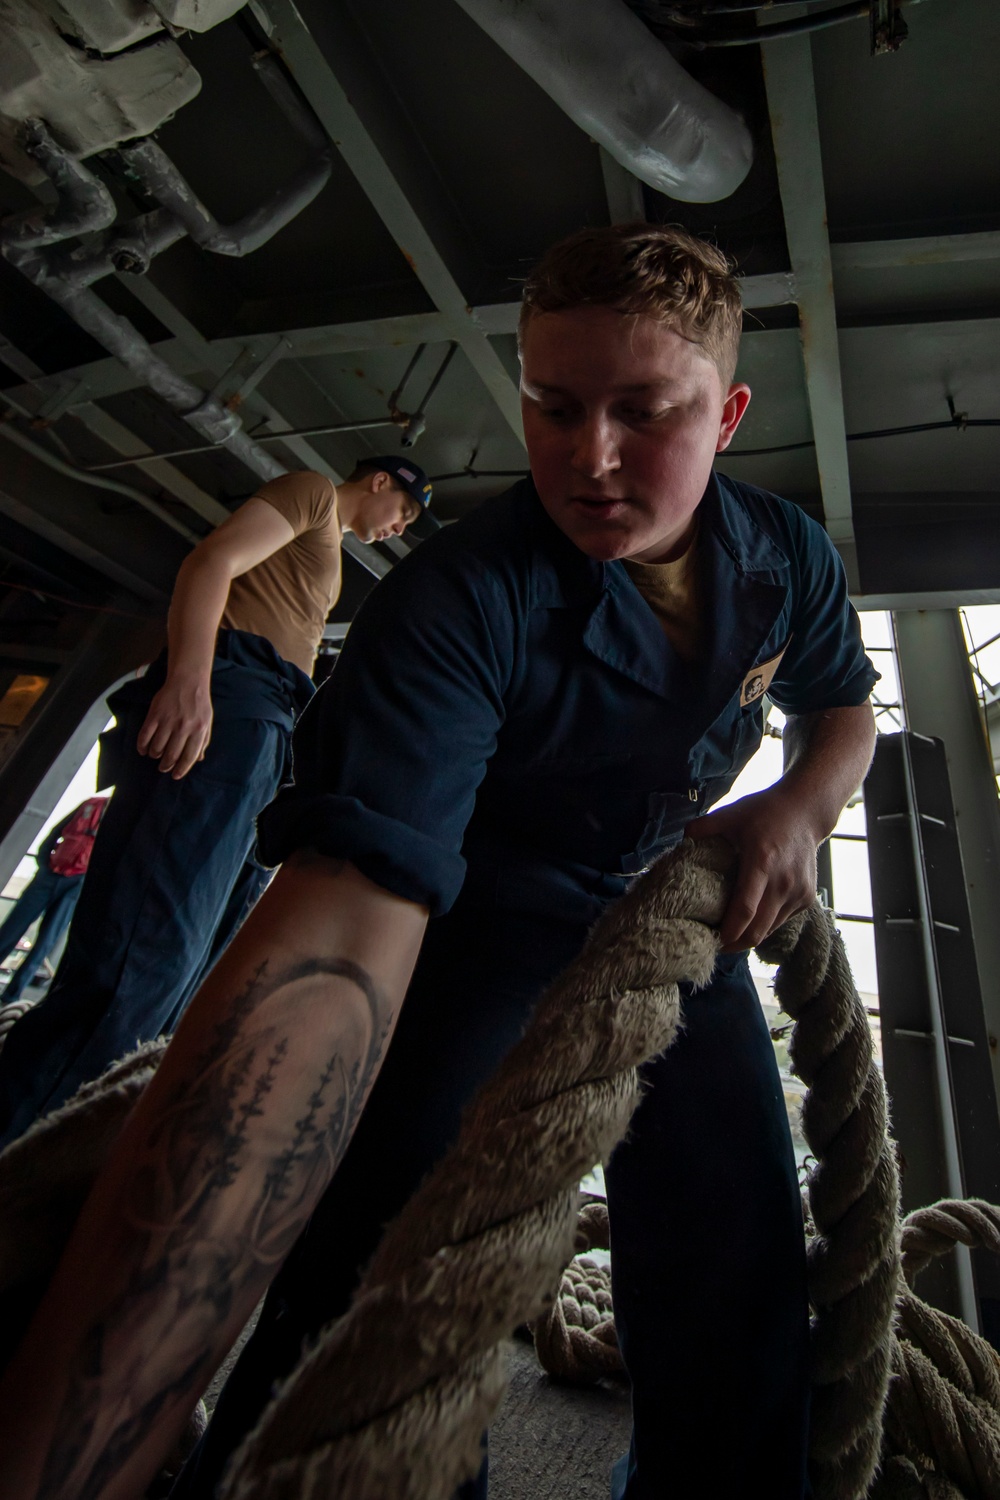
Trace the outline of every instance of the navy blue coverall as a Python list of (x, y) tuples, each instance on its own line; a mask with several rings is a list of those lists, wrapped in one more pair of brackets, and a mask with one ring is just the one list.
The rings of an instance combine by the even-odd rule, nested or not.
[(220, 630), (212, 669), (213, 732), (206, 756), (179, 782), (159, 770), (158, 761), (138, 754), (135, 743), (152, 698), (165, 679), (165, 652), (140, 679), (125, 684), (108, 701), (118, 723), (102, 740), (101, 781), (116, 788), (99, 830), (63, 957), (46, 997), (14, 1025), (0, 1054), (0, 1148), (140, 1044), (173, 1030), (185, 1005), (266, 884), (271, 873), (254, 858), (254, 819), (290, 773), (290, 735), (296, 716), (313, 694), (313, 684), (299, 668), (281, 658), (267, 639), (242, 631)]
[[(262, 858), (277, 863), (302, 846), (351, 861), (376, 884), (431, 908), (432, 917), (388, 1056), (343, 1163), (275, 1283), (199, 1450), (176, 1484), (171, 1500), (209, 1500), (230, 1453), (310, 1334), (343, 1311), (383, 1228), (455, 1135), (463, 1105), (522, 1032), (541, 989), (573, 958), (601, 910), (728, 787), (761, 740), (762, 715), (754, 668), (771, 666), (770, 697), (790, 714), (864, 702), (876, 676), (864, 653), (839, 560), (824, 532), (793, 505), (732, 481), (712, 478), (700, 511), (706, 599), (706, 659), (690, 669), (677, 657), (622, 564), (590, 561), (548, 519), (529, 480), (426, 543), (389, 576), (359, 612), (338, 667), (305, 714), (294, 738), (295, 778), (258, 821)], [(628, 1500), (759, 1493), (781, 1500), (803, 1496), (808, 1402), (806, 1289), (801, 1211), (786, 1111), (766, 1024), (743, 957), (722, 959), (710, 987), (684, 999), (684, 1028), (675, 1046), (645, 1069), (649, 1088), (607, 1171), (617, 1321), (634, 1389), (634, 1438)]]

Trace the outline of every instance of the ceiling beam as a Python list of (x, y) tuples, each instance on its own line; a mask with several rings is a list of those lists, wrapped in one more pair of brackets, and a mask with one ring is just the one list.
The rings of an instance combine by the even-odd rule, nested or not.
[[(158, 318), (174, 335), (155, 344), (156, 352), (179, 374), (220, 378), (245, 355), (249, 362), (272, 365), (279, 359), (315, 358), (393, 348), (407, 349), (421, 343), (445, 343), (450, 337), (448, 319), (438, 312), (363, 320), (285, 331), (281, 335), (263, 334), (207, 340), (173, 308), (149, 277), (125, 279), (131, 294), (151, 310), (159, 308)], [(35, 375), (24, 374), (24, 383), (0, 393), (0, 399), (25, 407), (34, 391), (36, 407), (38, 398), (63, 397), (65, 411), (77, 411), (79, 402), (89, 403), (139, 388), (135, 376), (113, 357), (106, 357), (48, 376), (35, 367)], [(770, 306), (795, 301), (791, 273), (779, 272), (744, 278), (741, 282), (744, 304), (748, 308)], [(481, 305), (473, 309), (477, 322), (487, 336), (516, 334), (520, 302)], [(133, 435), (131, 441), (136, 456), (140, 453), (141, 441)], [(188, 334), (176, 331), (184, 322)]]
[[(793, 272), (773, 272), (741, 277), (739, 283), (743, 307), (747, 310), (792, 304), (798, 300), (796, 280)], [(758, 331), (751, 327), (745, 331), (752, 334)]]
[(130, 591), (138, 597), (158, 603), (165, 603), (167, 596), (162, 590), (118, 563), (5, 490), (0, 488), (0, 513)]
[(879, 611), (903, 609), (956, 609), (982, 605), (1000, 605), (1000, 588), (980, 589), (852, 594), (850, 599), (858, 611)]
[(807, 398), (810, 410), (826, 528), (844, 560), (850, 588), (858, 589), (858, 576), (832, 268), (810, 39), (807, 33), (760, 45), (787, 241), (795, 284)]
[[(130, 280), (131, 291), (172, 334), (193, 359), (196, 367), (225, 381), (240, 364), (240, 357), (229, 346), (232, 341), (211, 342), (204, 339), (199, 331), (148, 278)], [(244, 410), (266, 419), (273, 432), (287, 431), (295, 425), (256, 388), (256, 381), (244, 378), (242, 385)], [(360, 542), (348, 532), (343, 539), (343, 549), (376, 578), (382, 578), (392, 565), (375, 548)], [(325, 474), (336, 485), (344, 479), (307, 440), (300, 438), (288, 438), (285, 444), (308, 469)], [(266, 335), (260, 354), (260, 364), (272, 360), (279, 351), (273, 335)], [(248, 363), (259, 368), (259, 362), (251, 358)]]
[[(158, 459), (142, 465), (143, 471), (196, 514), (214, 526), (227, 519), (229, 512), (222, 504), (187, 477), (168, 460)], [(125, 458), (140, 458), (154, 451), (131, 430), (91, 401), (71, 405), (68, 411), (85, 425), (92, 434)]]
[(448, 337), (457, 341), (519, 441), (523, 442), (518, 389), (425, 228), (292, 0), (252, 0), (251, 8), (332, 140), (440, 314), (446, 319)]
[[(311, 358), (448, 341), (450, 324), (445, 314), (434, 312), (368, 319), (262, 334), (206, 340), (183, 319), (194, 340), (177, 332), (178, 313), (148, 277), (120, 276), (119, 280), (147, 307), (162, 309), (160, 320), (175, 336), (157, 343), (155, 349), (179, 374), (196, 375), (207, 370), (219, 377), (245, 353), (254, 363), (274, 358)], [(874, 270), (918, 265), (1000, 260), (1000, 233), (976, 233), (911, 239), (832, 244), (829, 251), (834, 271), (846, 269)], [(33, 389), (48, 398), (84, 380), (88, 402), (136, 389), (136, 379), (110, 355), (47, 377), (23, 355), (23, 384), (0, 394), (23, 405)], [(743, 306), (750, 309), (796, 302), (796, 283), (792, 272), (774, 272), (741, 278)], [(471, 311), (485, 336), (513, 335), (516, 331), (520, 303), (508, 302), (476, 306)], [(946, 321), (936, 311), (931, 321)]]
[(44, 373), (38, 365), (0, 332), (0, 361), (6, 364), (9, 369), (26, 381), (32, 381)]
[(831, 244), (831, 256), (834, 268), (869, 270), (938, 264), (954, 264), (975, 261), (992, 261), (1000, 259), (1000, 231), (988, 231), (975, 233)]
[[(409, 317), (407, 342), (399, 340), (395, 319), (375, 320), (292, 331), (283, 335), (283, 342), (291, 344), (293, 357), (319, 357), (393, 347), (406, 347), (406, 343), (431, 342), (443, 336), (440, 314), (425, 314), (426, 324)], [(138, 388), (135, 378), (114, 359), (106, 358), (56, 375), (42, 375), (0, 392), (0, 409), (5, 401), (28, 415), (36, 414), (40, 404), (63, 391), (68, 383), (85, 381), (80, 391), (82, 407), (70, 400), (62, 414), (85, 410), (98, 400)], [(218, 378), (244, 347), (272, 346), (273, 334), (205, 341), (190, 324), (198, 348), (194, 349), (178, 334), (154, 347), (178, 373)], [(745, 307), (762, 307), (796, 302), (795, 281), (790, 271), (744, 278)], [(515, 333), (519, 304), (497, 304), (476, 309), (489, 333)], [(966, 319), (948, 319), (937, 310), (925, 316), (917, 314), (884, 325), (896, 329), (934, 324), (946, 329)], [(161, 295), (147, 278), (131, 287), (140, 300), (162, 306)], [(743, 336), (751, 339), (766, 338), (773, 330), (750, 327)], [(244, 404), (249, 411), (260, 410), (257, 391)], [(131, 441), (135, 454), (141, 457), (141, 441), (133, 435)], [(873, 321), (865, 320), (866, 329), (880, 326), (874, 314)]]

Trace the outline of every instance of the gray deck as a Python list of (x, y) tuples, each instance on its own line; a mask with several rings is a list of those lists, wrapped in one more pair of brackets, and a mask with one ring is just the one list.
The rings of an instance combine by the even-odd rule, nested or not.
[(593, 1388), (574, 1388), (556, 1384), (541, 1370), (531, 1345), (516, 1343), (512, 1348), (510, 1385), (499, 1415), (490, 1432), (490, 1500), (608, 1500), (610, 1465), (627, 1449), (631, 1423), (628, 1387), (608, 1382)]
[[(607, 1382), (593, 1388), (578, 1388), (555, 1384), (541, 1369), (531, 1345), (516, 1341), (511, 1347), (509, 1388), (500, 1412), (490, 1431), (490, 1500), (608, 1500), (610, 1465), (627, 1448), (631, 1423), (628, 1388), (623, 1384)], [(212, 1409), (228, 1369), (249, 1332), (249, 1328), (206, 1394), (206, 1404)]]

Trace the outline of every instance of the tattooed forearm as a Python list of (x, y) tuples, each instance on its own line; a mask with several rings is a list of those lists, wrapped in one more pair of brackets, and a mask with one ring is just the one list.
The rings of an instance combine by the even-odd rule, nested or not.
[[(37, 1500), (94, 1500), (148, 1437), (151, 1423), (166, 1411), (190, 1408), (221, 1355), (220, 1332), (247, 1301), (260, 1295), (300, 1233), (343, 1155), (385, 1051), (394, 1018), (391, 1003), (364, 969), (347, 959), (303, 960), (275, 974), (265, 962), (217, 1022), (185, 1077), (161, 1102), (151, 1122), (132, 1146), (126, 1201), (127, 1279), (85, 1332), (43, 1474)], [(329, 1014), (336, 1007), (336, 1042), (317, 1048), (317, 1035), (331, 1037)]]

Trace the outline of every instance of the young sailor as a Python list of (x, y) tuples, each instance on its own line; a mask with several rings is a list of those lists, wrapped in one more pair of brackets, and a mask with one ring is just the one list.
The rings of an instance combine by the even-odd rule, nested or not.
[[(209, 1500), (230, 1453), (313, 1332), (343, 1309), (383, 1227), (455, 1135), (462, 1106), (520, 1034), (540, 991), (578, 950), (595, 918), (651, 859), (683, 835), (723, 834), (739, 851), (739, 875), (721, 930), (726, 951), (708, 988), (686, 997), (679, 1041), (646, 1069), (646, 1090), (628, 1137), (608, 1167), (616, 1315), (634, 1393), (634, 1447), (616, 1482), (630, 1500), (761, 1493), (773, 1500), (801, 1500), (806, 1482), (807, 1315), (801, 1210), (785, 1110), (765, 1021), (742, 953), (814, 897), (816, 850), (868, 768), (874, 733), (868, 695), (876, 675), (865, 657), (840, 562), (824, 532), (792, 504), (712, 473), (751, 396), (734, 378), (741, 314), (738, 286), (719, 252), (676, 229), (637, 225), (584, 231), (551, 250), (526, 284), (521, 328), (522, 400), (531, 478), (434, 538), (396, 569), (359, 612), (340, 663), (296, 730), (295, 779), (261, 818), (263, 855), (283, 868), (194, 1001), (81, 1217), (65, 1259), (3, 1391), (23, 1441), (0, 1459), (0, 1487), (11, 1500), (58, 1499), (138, 1496), (269, 1281), (275, 1284), (201, 1448), (174, 1493)], [(710, 814), (762, 737), (761, 685), (786, 714), (784, 775), (772, 788)]]

